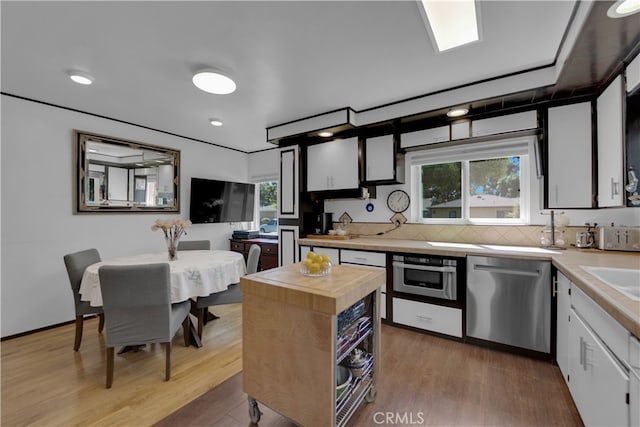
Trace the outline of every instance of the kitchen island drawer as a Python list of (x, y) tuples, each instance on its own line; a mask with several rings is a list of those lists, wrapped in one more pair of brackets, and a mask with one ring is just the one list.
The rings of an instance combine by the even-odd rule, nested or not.
[(343, 249), (341, 252), (341, 262), (346, 263), (364, 265), (377, 266), (382, 267), (386, 267), (386, 254), (384, 253), (362, 251), (350, 250)]
[(462, 310), (454, 308), (413, 301), (396, 298), (393, 298), (393, 322), (399, 324), (405, 325), (421, 329), (461, 338), (462, 336)]

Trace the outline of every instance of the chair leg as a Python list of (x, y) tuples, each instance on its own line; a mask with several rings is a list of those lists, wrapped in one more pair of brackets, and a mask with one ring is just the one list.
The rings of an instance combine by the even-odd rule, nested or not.
[(97, 316), (99, 316), (99, 321), (98, 332), (101, 333), (103, 332), (105, 320), (104, 313), (101, 313)]
[(197, 313), (197, 318), (198, 322), (197, 329), (198, 336), (201, 340), (202, 338), (204, 322), (204, 319), (206, 315), (207, 308), (202, 308), (204, 309), (199, 309)]
[(190, 332), (191, 323), (189, 315), (187, 315), (184, 320), (183, 323), (183, 327), (184, 343), (187, 348), (190, 344), (190, 342), (191, 330)]
[(106, 387), (107, 389), (111, 388), (113, 381), (114, 368), (115, 348), (113, 347), (107, 347), (106, 352), (107, 365), (106, 380)]
[(75, 332), (74, 351), (78, 351), (80, 347), (82, 339), (83, 329), (83, 323), (84, 317), (81, 315), (77, 315), (75, 321)]
[(171, 374), (171, 356), (172, 344), (170, 340), (169, 342), (165, 343), (166, 360), (165, 375), (165, 381), (169, 381)]

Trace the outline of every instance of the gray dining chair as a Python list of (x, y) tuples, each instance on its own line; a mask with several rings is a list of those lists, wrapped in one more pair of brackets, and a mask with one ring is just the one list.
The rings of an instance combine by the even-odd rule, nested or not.
[(106, 387), (110, 389), (113, 381), (115, 346), (135, 346), (143, 344), (161, 342), (165, 347), (165, 381), (169, 381), (171, 374), (171, 361), (172, 339), (182, 323), (185, 347), (190, 344), (190, 319), (189, 315), (190, 304), (189, 300), (173, 304), (171, 303), (170, 270), (168, 263), (129, 265), (120, 266), (108, 265), (100, 267), (98, 271), (106, 321), (106, 358), (107, 362)]
[(211, 244), (209, 240), (193, 240), (191, 241), (178, 241), (178, 251), (193, 250), (211, 250)]
[[(207, 311), (209, 306), (231, 304), (242, 302), (242, 296), (239, 284), (231, 284), (225, 291), (213, 293), (205, 297), (198, 297), (195, 302), (198, 323), (197, 328), (198, 336), (202, 339), (203, 328), (207, 320)], [(254, 243), (250, 248), (247, 260), (247, 274), (257, 273), (259, 261), (261, 251), (261, 247)]]
[(75, 311), (75, 330), (74, 351), (78, 351), (82, 341), (84, 317), (87, 315), (99, 315), (98, 333), (102, 333), (104, 326), (104, 315), (102, 307), (92, 307), (89, 302), (81, 300), (79, 291), (83, 274), (88, 266), (101, 261), (98, 250), (93, 248), (65, 255), (63, 257), (70, 283), (74, 299)]

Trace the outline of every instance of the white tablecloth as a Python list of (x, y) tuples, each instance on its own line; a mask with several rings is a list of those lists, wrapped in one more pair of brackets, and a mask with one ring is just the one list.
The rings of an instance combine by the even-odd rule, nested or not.
[(100, 287), (98, 271), (99, 267), (105, 265), (126, 265), (164, 263), (168, 263), (170, 267), (171, 279), (171, 299), (173, 303), (200, 296), (207, 296), (213, 293), (226, 290), (230, 284), (239, 283), (240, 277), (246, 274), (246, 265), (243, 255), (238, 252), (214, 250), (191, 250), (178, 252), (178, 259), (174, 261), (169, 261), (167, 252), (137, 255), (99, 262), (88, 267), (84, 273), (79, 291), (83, 301), (89, 301), (92, 306), (102, 306), (102, 297)]

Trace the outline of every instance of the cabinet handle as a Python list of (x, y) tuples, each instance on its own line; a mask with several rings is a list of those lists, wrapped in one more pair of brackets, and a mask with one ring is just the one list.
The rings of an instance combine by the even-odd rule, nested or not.
[(619, 182), (614, 181), (614, 179), (615, 178), (611, 177), (611, 198), (613, 201), (614, 196), (619, 194)]
[(358, 256), (354, 257), (354, 259), (362, 261), (367, 261), (367, 258), (365, 257), (356, 257)]
[(552, 296), (555, 297), (556, 297), (558, 292), (557, 289), (557, 278), (554, 277), (553, 279), (552, 286)]
[(330, 188), (330, 177), (328, 176), (326, 176), (326, 187), (329, 188)]
[(584, 368), (584, 370), (586, 370), (586, 366), (584, 362), (585, 354), (585, 350), (584, 352), (585, 347), (585, 343), (583, 337), (580, 337), (580, 341), (579, 358), (579, 364), (583, 366)]
[(432, 322), (432, 317), (424, 316), (420, 315), (416, 315), (416, 319), (421, 321), (428, 322)]

